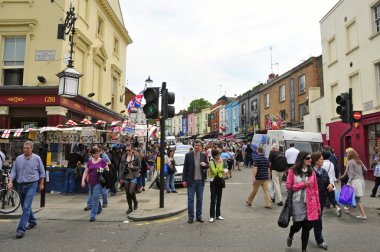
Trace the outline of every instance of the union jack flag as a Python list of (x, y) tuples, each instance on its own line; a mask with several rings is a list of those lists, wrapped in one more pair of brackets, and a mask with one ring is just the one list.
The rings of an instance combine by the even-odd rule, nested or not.
[(5, 130), (4, 131), (2, 135), (1, 138), (9, 138), (11, 130), (9, 129), (7, 129)]
[(19, 137), (23, 131), (23, 129), (17, 129), (13, 136), (15, 137)]
[(129, 103), (127, 107), (127, 109), (128, 115), (130, 113), (133, 108), (137, 108), (141, 107), (142, 98), (144, 97), (144, 90), (142, 91), (133, 98)]
[(73, 126), (77, 125), (77, 123), (70, 119), (70, 121), (69, 119), (66, 123), (66, 125), (70, 125)]

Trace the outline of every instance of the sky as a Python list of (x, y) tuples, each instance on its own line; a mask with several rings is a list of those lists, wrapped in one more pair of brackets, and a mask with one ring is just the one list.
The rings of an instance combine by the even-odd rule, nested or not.
[(136, 93), (142, 92), (148, 75), (154, 81), (152, 86), (161, 86), (165, 81), (169, 92), (175, 92), (176, 100), (176, 112), (187, 107), (193, 99), (203, 98), (214, 104), (223, 95), (230, 97), (238, 96), (251, 89), (259, 83), (265, 83), (270, 72), (281, 75), (312, 56), (319, 56), (321, 51), (320, 26), (319, 22), (339, 0), (233, 0), (120, 0), (125, 25), (133, 41), (127, 48), (127, 67), (126, 71), (127, 87)]

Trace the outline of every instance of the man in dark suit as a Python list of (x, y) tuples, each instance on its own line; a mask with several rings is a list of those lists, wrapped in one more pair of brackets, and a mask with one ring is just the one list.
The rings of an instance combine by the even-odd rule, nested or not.
[(187, 187), (188, 201), (188, 223), (193, 223), (194, 215), (194, 194), (196, 194), (197, 201), (196, 202), (196, 220), (201, 223), (205, 221), (202, 218), (202, 206), (204, 185), (207, 178), (207, 169), (209, 168), (208, 159), (206, 155), (201, 152), (202, 148), (202, 143), (198, 140), (194, 140), (194, 151), (187, 153), (185, 157), (183, 172), (183, 186)]

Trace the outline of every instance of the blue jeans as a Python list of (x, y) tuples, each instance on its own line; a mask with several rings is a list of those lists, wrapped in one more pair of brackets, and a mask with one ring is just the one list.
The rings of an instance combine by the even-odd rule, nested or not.
[(174, 173), (172, 174), (167, 174), (166, 177), (166, 191), (168, 192), (173, 191), (171, 192), (175, 191), (174, 180), (175, 175)]
[(188, 198), (188, 216), (189, 220), (193, 220), (194, 218), (194, 194), (196, 194), (197, 201), (196, 202), (196, 217), (197, 219), (202, 218), (202, 203), (203, 199), (204, 181), (200, 180), (194, 180), (191, 186), (188, 186), (187, 190)]
[(37, 224), (37, 221), (33, 213), (32, 209), (32, 205), (33, 199), (36, 193), (38, 185), (38, 181), (35, 181), (35, 182), (27, 184), (22, 184), (22, 183), (18, 185), (20, 200), (23, 212), (21, 216), (19, 224), (17, 230), (18, 233), (25, 233), (26, 231), (26, 227), (28, 223), (33, 224)]
[(100, 201), (100, 196), (102, 193), (102, 187), (100, 184), (97, 184), (93, 185), (89, 185), (89, 194), (91, 197), (92, 204), (91, 207), (91, 218), (95, 218), (97, 214), (98, 212), (99, 214), (102, 210), (101, 204)]
[(146, 180), (147, 173), (141, 173), (141, 177), (140, 175), (141, 181), (141, 186), (144, 187), (145, 187), (146, 183), (145, 178)]
[[(101, 187), (102, 188), (101, 193), (103, 200), (103, 204), (108, 204), (108, 196), (109, 188), (108, 190), (105, 186), (104, 188), (99, 184)], [(87, 206), (92, 206), (92, 197), (90, 191), (89, 192), (87, 203)]]
[[(75, 188), (75, 169), (73, 168), (67, 168), (65, 174), (65, 180), (63, 189), (63, 193), (67, 193), (68, 187), (69, 187), (69, 193), (73, 193)], [(68, 185), (70, 181), (70, 188)]]

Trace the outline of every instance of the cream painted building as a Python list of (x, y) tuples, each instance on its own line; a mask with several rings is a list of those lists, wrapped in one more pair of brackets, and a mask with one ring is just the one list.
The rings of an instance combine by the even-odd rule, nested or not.
[[(15, 103), (11, 101), (12, 97), (18, 97), (18, 104), (26, 107), (38, 105), (44, 107), (44, 110), (36, 112), (38, 117), (53, 115), (60, 117), (51, 121), (71, 119), (79, 120), (83, 115), (108, 121), (120, 118), (120, 111), (125, 110), (124, 100), (122, 98), (126, 81), (126, 65), (127, 47), (132, 41), (125, 26), (118, 0), (91, 0), (69, 1), (29, 1), (14, 0), (0, 2), (0, 57), (2, 61), (0, 75), (0, 114), (7, 116), (6, 121), (1, 127), (10, 127), (13, 115), (8, 112)], [(83, 74), (79, 86), (79, 97), (68, 99), (57, 96), (54, 90), (58, 88), (58, 78), (56, 74), (66, 68), (69, 51), (69, 35), (66, 35), (66, 40), (57, 39), (57, 26), (65, 21), (66, 13), (57, 4), (65, 10), (69, 10), (72, 1), (77, 18), (75, 25), (76, 29), (74, 55), (74, 68)], [(37, 95), (32, 103), (27, 103), (33, 99), (22, 95)], [(90, 93), (94, 93), (93, 97), (89, 97)], [(37, 100), (42, 102), (37, 104)], [(44, 120), (40, 120), (42, 125)], [(49, 120), (45, 123), (50, 124)]]
[(208, 134), (210, 130), (209, 129), (208, 119), (210, 112), (210, 107), (204, 109), (202, 109), (200, 118), (201, 122), (200, 123), (200, 134)]
[(339, 137), (348, 126), (347, 124), (342, 124), (336, 113), (336, 97), (352, 88), (353, 109), (363, 113), (363, 121), (348, 134), (345, 139), (345, 147), (351, 146), (358, 150), (362, 160), (372, 160), (374, 146), (380, 146), (380, 137), (374, 132), (380, 132), (380, 0), (341, 0), (320, 20), (322, 48), (324, 85), (323, 93), (316, 89), (310, 90), (309, 105), (310, 114), (304, 117), (305, 131), (321, 131), (326, 138), (326, 143), (339, 150)]

